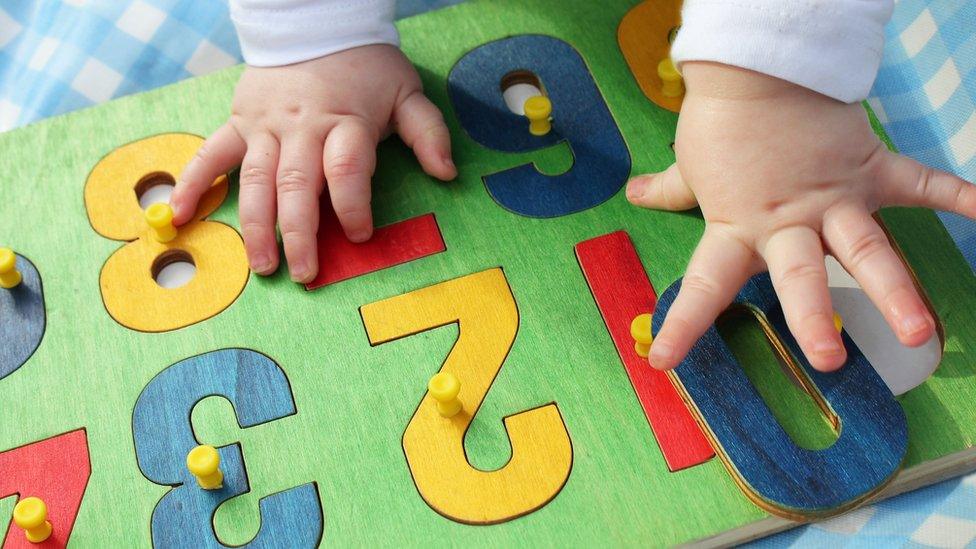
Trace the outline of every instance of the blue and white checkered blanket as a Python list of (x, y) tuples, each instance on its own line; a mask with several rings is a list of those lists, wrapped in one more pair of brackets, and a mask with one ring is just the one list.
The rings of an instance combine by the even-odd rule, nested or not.
[[(135, 92), (147, 90), (238, 63), (242, 60), (224, 0), (2, 0), (0, 7), (0, 131)], [(885, 56), (870, 102), (901, 152), (976, 182), (976, 0), (900, 0), (888, 29)], [(793, 530), (756, 543), (760, 546), (915, 546), (976, 548), (976, 475), (954, 480), (866, 507), (826, 522)], [(976, 266), (976, 222), (944, 214), (943, 218), (971, 265)], [(454, 3), (460, 0), (401, 0), (398, 12), (402, 16)]]

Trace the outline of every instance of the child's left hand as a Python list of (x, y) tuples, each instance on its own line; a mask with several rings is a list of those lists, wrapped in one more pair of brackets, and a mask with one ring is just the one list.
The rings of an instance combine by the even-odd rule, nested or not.
[(700, 205), (706, 224), (704, 235), (691, 259), (679, 293), (651, 347), (649, 362), (658, 369), (673, 369), (733, 299), (749, 277), (768, 268), (790, 329), (813, 367), (824, 372), (844, 365), (847, 355), (835, 327), (824, 261), (825, 252), (830, 253), (855, 277), (904, 345), (920, 346), (933, 336), (936, 325), (900, 258), (872, 214), (883, 206), (925, 206), (976, 217), (976, 188), (954, 176), (925, 167), (905, 157), (889, 152), (874, 134), (861, 104), (846, 104), (788, 82), (735, 67), (701, 62), (686, 62), (683, 67), (687, 90), (677, 127), (676, 163), (662, 173), (634, 178), (628, 185), (627, 197), (638, 206), (680, 211)]

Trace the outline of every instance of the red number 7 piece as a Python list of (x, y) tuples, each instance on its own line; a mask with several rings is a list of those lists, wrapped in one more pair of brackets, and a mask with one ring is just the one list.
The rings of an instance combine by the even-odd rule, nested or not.
[(0, 453), (0, 499), (17, 493), (18, 500), (28, 497), (39, 497), (47, 506), (47, 520), (52, 526), (51, 536), (38, 545), (30, 543), (25, 536), (25, 532), (11, 521), (3, 544), (3, 549), (50, 547), (66, 547), (91, 473), (86, 431), (80, 429)]
[(575, 248), (581, 268), (633, 386), (670, 471), (676, 471), (703, 463), (715, 455), (713, 450), (665, 373), (651, 368), (647, 361), (636, 354), (630, 330), (631, 323), (636, 316), (653, 312), (656, 302), (656, 295), (627, 232), (619, 231), (578, 243)]
[(316, 278), (306, 285), (306, 290), (314, 290), (325, 286), (445, 251), (446, 247), (434, 214), (430, 213), (376, 229), (371, 239), (364, 243), (352, 243), (345, 236), (329, 201), (328, 195), (324, 193), (321, 210), (322, 217), (318, 235), (318, 248), (319, 270)]

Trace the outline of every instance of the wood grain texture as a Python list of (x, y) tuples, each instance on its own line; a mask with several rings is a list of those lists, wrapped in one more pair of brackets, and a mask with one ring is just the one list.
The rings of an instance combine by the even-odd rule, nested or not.
[[(818, 372), (810, 366), (788, 328), (768, 273), (753, 276), (736, 298), (733, 306), (751, 308), (784, 360), (797, 371), (799, 379), (836, 426), (840, 436), (832, 446), (815, 452), (797, 446), (776, 420), (742, 370), (725, 341), (713, 325), (671, 374), (701, 422), (725, 466), (751, 500), (774, 514), (797, 520), (835, 515), (849, 509), (882, 490), (898, 471), (907, 451), (908, 435), (905, 415), (888, 388), (845, 331), (841, 333), (849, 357), (843, 368), (833, 373)], [(654, 314), (651, 331), (656, 335), (682, 284), (679, 279), (662, 294)]]
[(628, 234), (622, 230), (579, 243), (575, 248), (578, 261), (622, 362), (627, 372), (658, 445), (670, 471), (676, 471), (701, 464), (714, 456), (714, 451), (665, 373), (651, 368), (646, 359), (638, 356), (634, 349), (634, 340), (630, 333), (630, 324), (636, 316), (653, 311), (656, 303), (656, 295)]
[[(156, 547), (219, 547), (228, 545), (221, 542), (211, 523), (211, 518), (222, 502), (250, 491), (241, 445), (233, 444), (218, 448), (224, 480), (222, 489), (202, 490), (186, 465), (186, 455), (199, 444), (190, 421), (191, 410), (201, 400), (209, 396), (220, 396), (230, 401), (241, 427), (246, 429), (297, 413), (287, 378), (279, 366), (265, 355), (246, 349), (223, 349), (183, 360), (169, 367), (154, 378), (140, 395), (133, 412), (133, 437), (140, 470), (152, 482), (173, 487), (159, 502), (152, 514), (152, 539)], [(247, 543), (256, 547), (315, 547), (321, 538), (323, 529), (322, 512), (315, 484), (306, 484), (260, 499), (261, 526), (255, 538)]]
[(319, 268), (316, 278), (305, 287), (312, 290), (445, 251), (445, 246), (435, 215), (427, 214), (374, 229), (372, 238), (364, 243), (353, 243), (347, 239), (332, 208), (327, 194), (322, 203), (320, 226), (317, 237)]
[[(195, 435), (215, 446), (242, 444), (251, 491), (223, 502), (211, 518), (222, 542), (242, 545), (257, 535), (260, 497), (315, 482), (328, 521), (322, 542), (332, 545), (434, 545), (446, 541), (473, 546), (579, 545), (667, 545), (703, 539), (733, 541), (784, 525), (746, 499), (718, 459), (671, 474), (659, 450), (648, 442), (647, 422), (572, 250), (581, 241), (618, 230), (628, 231), (654, 287), (663, 289), (680, 277), (704, 227), (700, 214), (638, 210), (619, 191), (598, 206), (556, 218), (531, 218), (503, 209), (487, 191), (482, 177), (531, 164), (545, 174), (564, 173), (574, 164), (571, 142), (514, 153), (488, 149), (464, 132), (448, 95), (447, 76), (462, 57), (480, 45), (521, 34), (554, 36), (570, 44), (583, 59), (631, 153), (631, 174), (661, 171), (672, 163), (676, 115), (646, 100), (617, 44), (617, 29), (634, 1), (487, 0), (468, 3), (399, 22), (404, 51), (418, 68), (426, 93), (445, 115), (460, 176), (444, 184), (425, 175), (409, 149), (394, 138), (381, 144), (372, 193), (377, 227), (434, 212), (448, 251), (311, 292), (290, 281), (285, 269), (269, 277), (252, 277), (232, 306), (205, 321), (164, 333), (137, 332), (121, 326), (104, 310), (98, 276), (105, 262), (122, 244), (93, 232), (85, 209), (84, 184), (95, 165), (113, 150), (149, 136), (175, 132), (208, 135), (225, 122), (240, 67), (0, 134), (0, 229), (5, 245), (29, 257), (43, 275), (48, 318), (44, 341), (23, 367), (0, 382), (0, 448), (10, 448), (87, 426), (93, 475), (71, 537), (77, 547), (150, 547), (152, 511), (169, 488), (149, 481), (139, 470), (132, 439), (132, 411), (139, 394), (156, 375), (178, 361), (220, 348), (253, 348), (271, 356), (288, 373), (298, 414), (241, 430), (226, 399), (203, 399), (192, 412)], [(372, 347), (364, 331), (359, 307), (501, 265), (519, 306), (518, 339), (464, 435), (467, 461), (484, 472), (501, 468), (512, 456), (503, 418), (556, 401), (573, 446), (572, 472), (559, 494), (544, 507), (514, 520), (485, 527), (452, 521), (433, 511), (419, 493), (404, 458), (402, 437), (429, 380), (458, 337), (455, 324)], [(976, 281), (934, 214), (917, 210), (890, 210), (882, 214), (929, 294), (947, 337), (943, 362), (933, 378), (900, 398), (908, 419), (909, 445), (904, 474), (930, 481), (948, 459), (964, 465), (976, 442), (976, 347)], [(237, 185), (232, 174), (227, 199), (207, 219), (237, 228)], [(749, 343), (739, 356), (742, 363), (761, 362), (760, 376), (782, 374)], [(806, 424), (787, 416), (784, 422), (801, 428)]]
[(38, 270), (27, 258), (17, 254), (16, 269), (21, 273), (22, 279), (19, 285), (11, 289), (0, 289), (0, 380), (18, 370), (33, 354), (42, 341), (46, 325), (46, 313), (42, 281)]
[(76, 430), (0, 453), (0, 498), (17, 494), (18, 500), (28, 497), (38, 497), (46, 504), (48, 511), (48, 520), (52, 525), (52, 534), (46, 541), (39, 544), (28, 542), (23, 531), (11, 521), (3, 541), (3, 549), (55, 548), (65, 547), (70, 538), (91, 474), (87, 436), (85, 430)]
[(632, 8), (623, 18), (617, 32), (619, 46), (633, 75), (645, 96), (656, 105), (676, 113), (680, 110), (684, 95), (677, 97), (667, 97), (662, 92), (663, 82), (657, 71), (658, 63), (671, 55), (669, 37), (672, 31), (680, 25), (682, 0), (657, 0), (642, 2)]
[[(448, 87), (455, 112), (463, 129), (481, 145), (498, 151), (525, 152), (568, 142), (573, 155), (573, 166), (562, 174), (551, 176), (542, 174), (535, 165), (525, 165), (484, 176), (485, 185), (492, 196), (502, 207), (521, 215), (546, 218), (564, 216), (599, 205), (615, 194), (627, 180), (631, 166), (630, 154), (599, 89), (580, 54), (569, 43), (553, 37), (537, 35), (522, 35), (495, 41), (479, 46), (460, 59), (449, 74)], [(527, 118), (512, 113), (499, 90), (506, 76), (517, 72), (529, 72), (537, 78), (552, 104), (552, 130), (544, 137), (529, 134)]]
[(518, 309), (503, 271), (497, 267), (364, 306), (361, 312), (370, 343), (376, 345), (454, 323), (458, 324), (458, 338), (439, 371), (454, 374), (460, 381), (461, 412), (446, 419), (437, 412), (436, 401), (426, 392), (403, 436), (403, 449), (418, 490), (428, 504), (444, 516), (460, 522), (486, 524), (508, 521), (536, 510), (556, 497), (568, 478), (572, 467), (573, 453), (569, 435), (555, 403), (504, 417), (505, 428), (512, 450), (512, 458), (502, 467), (493, 471), (480, 470), (469, 463), (464, 446), (465, 434), (514, 344), (519, 325)]

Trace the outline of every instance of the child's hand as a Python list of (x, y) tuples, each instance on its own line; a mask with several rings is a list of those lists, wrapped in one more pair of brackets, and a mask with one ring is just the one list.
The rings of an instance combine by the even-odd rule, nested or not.
[(676, 164), (660, 174), (637, 177), (628, 184), (627, 197), (637, 206), (683, 211), (699, 205), (706, 221), (705, 233), (691, 260), (679, 294), (651, 347), (649, 361), (660, 370), (675, 367), (736, 295), (747, 278), (768, 268), (789, 326), (814, 369), (829, 371), (843, 366), (847, 356), (832, 321), (833, 314), (823, 256), (830, 252), (857, 280), (904, 344), (918, 347), (934, 335), (935, 325), (911, 278), (872, 213), (888, 205), (924, 206), (976, 217), (976, 189), (959, 178), (923, 166), (907, 158), (889, 152), (873, 132), (860, 104), (848, 105), (784, 81), (742, 69), (704, 62), (687, 62), (683, 67), (687, 89), (677, 129)]
[(413, 66), (397, 48), (383, 44), (356, 48), (298, 64), (271, 68), (247, 67), (237, 87), (230, 119), (206, 141), (185, 170), (171, 198), (176, 226), (191, 220), (199, 199), (217, 177), (240, 164), (240, 223), (251, 269), (260, 274), (271, 274), (279, 264), (274, 223), (279, 225), (292, 279), (298, 282), (309, 282), (318, 271), (316, 237), (319, 221), (319, 197), (327, 181), (333, 207), (348, 238), (356, 243), (367, 240), (372, 235), (371, 178), (375, 168), (377, 143), (394, 131), (413, 149), (425, 172), (445, 181), (457, 176), (451, 157), (450, 138), (441, 113), (423, 94), (420, 79)]

